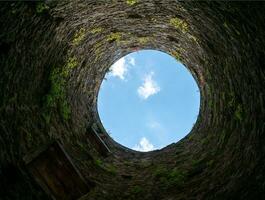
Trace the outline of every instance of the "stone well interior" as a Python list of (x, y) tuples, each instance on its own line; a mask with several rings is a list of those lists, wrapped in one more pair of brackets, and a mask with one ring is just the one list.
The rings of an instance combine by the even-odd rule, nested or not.
[[(0, 126), (0, 199), (50, 199), (29, 174), (27, 168), (23, 162), (23, 157), (52, 140), (60, 140), (75, 165), (85, 179), (95, 183), (95, 187), (81, 198), (90, 200), (117, 199), (166, 199), (265, 199), (265, 161), (264, 112), (265, 76), (263, 59), (265, 58), (265, 6), (264, 2), (207, 2), (164, 0), (120, 0), (98, 1), (93, 0), (61, 1), (47, 1), (41, 2), (0, 2), (0, 14)], [(182, 62), (191, 72), (199, 85), (201, 94), (201, 103), (199, 116), (196, 124), (187, 137), (158, 151), (143, 153), (124, 148), (109, 137), (99, 120), (96, 103), (99, 87), (111, 64), (126, 54), (143, 49), (152, 49), (166, 52)], [(88, 138), (87, 127), (93, 127), (99, 131), (111, 152), (106, 156), (100, 155)]]

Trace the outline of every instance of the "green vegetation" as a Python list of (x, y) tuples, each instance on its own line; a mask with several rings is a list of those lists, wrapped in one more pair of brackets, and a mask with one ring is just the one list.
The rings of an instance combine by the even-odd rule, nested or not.
[(223, 25), (228, 31), (229, 28), (226, 21), (223, 23)]
[(209, 160), (207, 163), (208, 168), (209, 167), (213, 166), (214, 162), (214, 160)]
[(131, 194), (137, 195), (143, 192), (143, 189), (139, 186), (134, 186), (131, 190)]
[(98, 27), (93, 29), (89, 32), (93, 34), (100, 33), (105, 29)]
[(117, 173), (117, 170), (115, 166), (108, 164), (110, 165), (107, 165), (104, 169), (108, 172), (114, 175), (118, 174)]
[(108, 35), (106, 40), (109, 42), (118, 41), (118, 43), (121, 39), (121, 33), (120, 32), (116, 32), (114, 33), (110, 33), (112, 34)]
[(103, 45), (102, 42), (97, 42), (99, 43), (96, 43), (93, 47), (95, 54), (95, 61), (97, 61), (101, 58), (102, 54), (102, 51), (101, 46)]
[(175, 51), (171, 51), (170, 54), (175, 58), (178, 60), (180, 60), (180, 56), (179, 52)]
[(39, 15), (40, 14), (48, 10), (50, 8), (43, 2), (37, 2), (36, 7), (36, 11)]
[(229, 107), (233, 107), (235, 104), (235, 96), (233, 92), (230, 92), (229, 95), (230, 101), (229, 99), (228, 105)]
[(192, 166), (196, 166), (202, 161), (199, 159), (195, 160), (192, 160)]
[(131, 6), (137, 3), (139, 1), (137, 0), (126, 0), (126, 3)]
[(85, 146), (83, 142), (77, 141), (77, 144), (83, 152), (88, 153), (89, 153), (89, 149), (86, 145)]
[(140, 167), (145, 168), (146, 168), (152, 165), (152, 162), (151, 162), (147, 160), (141, 160), (139, 164), (140, 164)]
[(50, 91), (49, 92), (46, 96), (46, 111), (43, 115), (44, 119), (45, 119), (46, 123), (49, 123), (50, 119), (51, 110), (56, 108), (58, 106), (61, 115), (64, 120), (68, 120), (71, 112), (70, 107), (66, 99), (66, 93), (65, 89), (66, 85), (66, 79), (69, 77), (70, 71), (76, 67), (78, 63), (76, 57), (69, 57), (64, 67), (60, 68), (53, 68), (50, 74), (50, 75), (49, 79), (51, 83)]
[(242, 121), (243, 117), (242, 118), (243, 112), (243, 110), (241, 104), (238, 104), (238, 105), (235, 112), (235, 116), (238, 121)]
[(138, 38), (138, 40), (141, 45), (145, 45), (148, 41), (149, 43), (150, 38), (149, 40), (149, 37), (142, 37)]
[(144, 190), (143, 189), (142, 187), (138, 185), (135, 185), (129, 189), (128, 192), (124, 198), (121, 199), (124, 199), (129, 200), (142, 199)]
[(94, 161), (95, 165), (101, 168), (103, 168), (103, 164), (101, 160), (99, 159), (95, 159)]
[(186, 176), (186, 174), (182, 171), (176, 168), (169, 170), (163, 167), (158, 167), (154, 173), (155, 180), (156, 179), (157, 179), (161, 185), (161, 186), (163, 189), (167, 189), (175, 187), (179, 187), (184, 184)]
[(116, 167), (110, 164), (105, 164), (98, 158), (94, 160), (95, 165), (99, 168), (100, 168), (105, 171), (111, 174), (115, 175), (117, 174), (117, 170)]
[(83, 40), (85, 36), (85, 31), (87, 31), (83, 28), (80, 29), (80, 30), (75, 33), (72, 43), (74, 44), (72, 45), (79, 45), (82, 40)]
[(171, 18), (169, 22), (169, 23), (177, 29), (181, 30), (184, 34), (185, 33), (188, 31), (188, 24), (184, 21), (182, 19), (176, 18)]
[[(209, 143), (209, 139), (208, 138), (204, 138), (201, 140), (201, 144), (205, 145)], [(210, 106), (211, 106), (211, 105), (210, 104)]]
[(76, 67), (77, 67), (78, 63), (77, 59), (74, 55), (73, 57), (69, 57), (63, 71), (63, 74), (65, 78), (68, 77), (70, 71)]

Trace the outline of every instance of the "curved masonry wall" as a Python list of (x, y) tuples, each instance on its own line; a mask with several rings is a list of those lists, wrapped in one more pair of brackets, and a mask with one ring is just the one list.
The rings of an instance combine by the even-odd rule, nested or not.
[[(89, 1), (79, 0), (75, 2), (66, 1), (30, 2), (1, 2), (0, 15), (0, 61), (1, 65), (0, 88), (0, 195), (5, 199), (48, 199), (26, 171), (21, 158), (54, 138), (60, 140), (85, 179), (94, 181), (97, 186), (82, 199), (202, 199), (255, 199), (265, 198), (265, 169), (264, 164), (265, 152), (264, 141), (264, 81), (265, 77), (263, 65), (265, 38), (264, 22), (264, 2), (179, 2), (171, 0), (135, 0)], [(201, 90), (201, 107), (198, 120), (190, 134), (182, 140), (159, 151), (144, 153), (136, 152), (122, 147), (105, 134), (106, 141), (112, 152), (108, 157), (101, 157), (87, 138), (86, 127), (95, 126), (102, 130), (96, 107), (97, 93), (102, 80), (112, 63), (126, 54), (141, 49), (153, 49), (163, 51), (182, 61), (195, 77)]]

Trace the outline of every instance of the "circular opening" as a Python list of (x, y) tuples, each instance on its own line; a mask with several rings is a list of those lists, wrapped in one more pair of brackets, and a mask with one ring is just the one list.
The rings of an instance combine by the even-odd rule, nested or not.
[(196, 121), (198, 116), (200, 103), (200, 92), (196, 82), (191, 74), (184, 65), (168, 54), (154, 50), (141, 50), (127, 55), (121, 58), (110, 67), (110, 71), (106, 74), (99, 91), (98, 100), (98, 112), (103, 125), (108, 134), (116, 141), (124, 146), (137, 151), (150, 151), (162, 148), (183, 138), (189, 133)]

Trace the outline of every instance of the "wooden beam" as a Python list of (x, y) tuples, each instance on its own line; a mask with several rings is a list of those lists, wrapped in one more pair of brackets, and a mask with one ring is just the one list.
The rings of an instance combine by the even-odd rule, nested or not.
[(92, 182), (85, 181), (80, 173), (73, 163), (71, 159), (64, 149), (61, 143), (55, 141), (41, 148), (32, 154), (24, 157), (24, 160), (28, 169), (33, 176), (37, 182), (50, 197), (55, 200), (62, 200), (60, 199), (69, 200), (75, 200), (79, 198), (89, 192), (94, 185)]
[(106, 156), (111, 152), (109, 148), (104, 141), (100, 136), (99, 134), (93, 126), (87, 128), (87, 135), (89, 140), (100, 154), (103, 156)]

